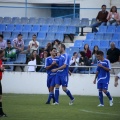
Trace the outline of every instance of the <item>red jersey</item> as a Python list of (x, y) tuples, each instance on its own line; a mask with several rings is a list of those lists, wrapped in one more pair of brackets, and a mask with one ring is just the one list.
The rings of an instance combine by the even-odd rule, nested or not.
[[(2, 71), (0, 71), (0, 81), (2, 78)], [(0, 60), (0, 69), (2, 66), (2, 60)]]

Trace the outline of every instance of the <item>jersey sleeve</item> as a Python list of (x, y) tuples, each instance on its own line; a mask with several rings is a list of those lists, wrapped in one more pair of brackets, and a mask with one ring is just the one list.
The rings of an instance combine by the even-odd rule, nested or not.
[(67, 54), (65, 54), (65, 59), (64, 64), (68, 65), (68, 60), (69, 58)]
[(46, 58), (45, 61), (45, 69), (48, 65), (48, 58)]

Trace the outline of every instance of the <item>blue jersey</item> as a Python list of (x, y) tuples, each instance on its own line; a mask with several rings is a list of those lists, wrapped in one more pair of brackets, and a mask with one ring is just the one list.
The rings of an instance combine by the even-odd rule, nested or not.
[[(58, 58), (56, 56), (54, 59), (50, 56), (51, 57), (47, 57), (45, 61), (45, 68), (48, 66), (50, 66), (54, 60), (55, 61), (58, 62)], [(57, 68), (57, 66), (55, 64), (54, 66), (47, 70), (47, 74), (50, 75), (55, 75), (56, 73), (54, 71), (54, 73), (50, 70)]]
[[(97, 66), (99, 67), (97, 67), (98, 75), (97, 79), (98, 83), (104, 83), (109, 84), (110, 76), (110, 72), (105, 70), (101, 67)], [(98, 61), (98, 64), (103, 64), (101, 65), (107, 68), (111, 69), (111, 67), (110, 63), (108, 59), (104, 59), (103, 61)]]
[(67, 67), (61, 70), (59, 70), (58, 69), (57, 74), (61, 76), (64, 75), (68, 75), (68, 71), (69, 63), (70, 60), (68, 55), (67, 54), (66, 52), (65, 54), (63, 54), (59, 56), (59, 60), (58, 67), (60, 67), (64, 65), (65, 64), (66, 66)]

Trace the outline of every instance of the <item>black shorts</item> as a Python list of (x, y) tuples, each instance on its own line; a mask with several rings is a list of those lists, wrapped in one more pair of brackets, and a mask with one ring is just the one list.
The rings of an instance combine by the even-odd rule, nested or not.
[(1, 79), (0, 82), (0, 95), (2, 95), (2, 88)]

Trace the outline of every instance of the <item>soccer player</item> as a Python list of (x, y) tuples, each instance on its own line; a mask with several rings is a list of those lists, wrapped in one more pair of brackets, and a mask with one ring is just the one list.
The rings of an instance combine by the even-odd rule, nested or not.
[(2, 64), (2, 59), (4, 56), (4, 51), (2, 50), (0, 50), (0, 117), (7, 117), (7, 115), (3, 112), (2, 105), (2, 87), (1, 83), (2, 77), (2, 73), (4, 70), (4, 68)]
[(47, 77), (47, 85), (49, 92), (48, 100), (47, 100), (46, 104), (50, 104), (51, 99), (53, 98), (53, 104), (55, 102), (54, 93), (55, 82), (56, 72), (53, 73), (51, 70), (55, 68), (57, 68), (58, 65), (57, 64), (58, 58), (57, 60), (56, 53), (56, 48), (52, 48), (50, 52), (51, 56), (47, 57), (45, 61), (45, 67), (47, 71), (48, 76)]
[(120, 79), (120, 73), (117, 73), (119, 74), (115, 77), (115, 81), (114, 86), (117, 87), (118, 85), (118, 79)]
[(62, 86), (63, 91), (67, 94), (70, 99), (69, 105), (72, 105), (74, 101), (74, 98), (71, 93), (67, 88), (68, 81), (68, 77), (69, 69), (68, 71), (69, 63), (69, 56), (68, 56), (66, 52), (65, 54), (65, 48), (66, 48), (64, 44), (60, 44), (59, 46), (59, 50), (61, 54), (59, 57), (59, 59), (58, 68), (52, 70), (52, 72), (57, 72), (55, 80), (55, 101), (54, 105), (58, 105), (59, 103), (59, 88), (61, 84)]
[(99, 95), (100, 105), (99, 103), (98, 107), (104, 106), (103, 97), (103, 91), (109, 99), (110, 106), (113, 106), (113, 100), (110, 94), (107, 90), (108, 90), (108, 86), (110, 78), (110, 72), (111, 68), (110, 63), (108, 59), (104, 59), (104, 53), (102, 51), (98, 51), (97, 54), (97, 59), (99, 60), (98, 63), (96, 74), (95, 79), (93, 82), (95, 85), (96, 83), (96, 78), (97, 80), (97, 87), (99, 91)]

